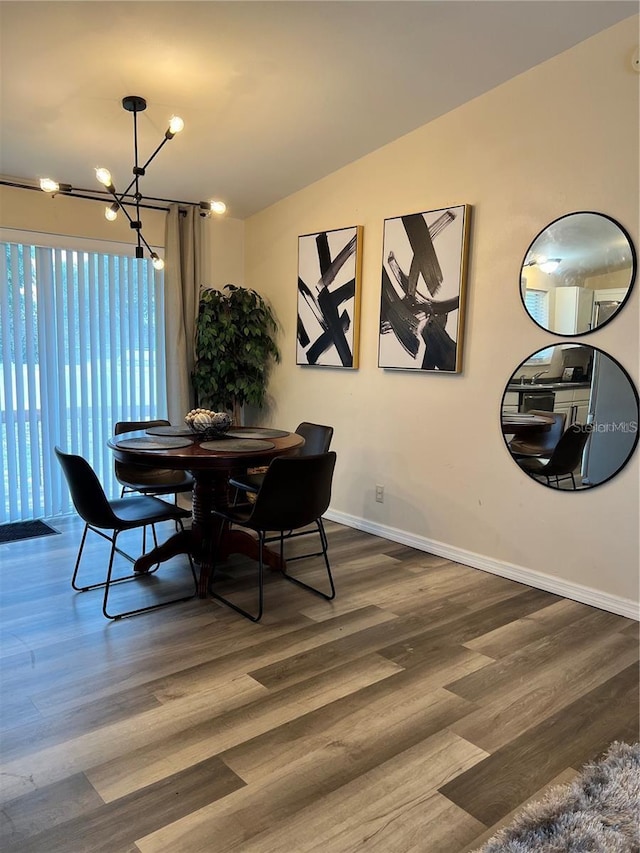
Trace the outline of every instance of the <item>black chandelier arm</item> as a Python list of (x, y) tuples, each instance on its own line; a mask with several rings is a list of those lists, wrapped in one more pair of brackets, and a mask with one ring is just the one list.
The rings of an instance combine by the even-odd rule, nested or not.
[[(143, 167), (135, 167), (138, 171), (134, 176), (130, 183), (122, 193), (118, 193), (118, 200), (120, 204), (122, 199), (129, 195), (135, 183), (137, 190), (137, 181), (139, 176), (144, 174), (147, 167), (159, 152), (168, 140), (166, 136), (146, 162)], [(194, 203), (190, 202), (183, 202), (178, 200), (157, 198), (146, 196), (144, 198), (172, 203), (184, 205), (198, 206)], [(135, 200), (135, 195), (133, 197)]]
[[(134, 109), (133, 114), (134, 144), (134, 166), (133, 170), (135, 187), (135, 191), (134, 196), (136, 208), (136, 223), (129, 220), (132, 228), (136, 228), (138, 236), (137, 241), (138, 248), (141, 248), (140, 235), (141, 227), (140, 206), (141, 196), (139, 186), (140, 169), (138, 163), (138, 145), (137, 118), (138, 110)], [(142, 108), (146, 108), (146, 102)], [(144, 175), (144, 170), (141, 171)]]
[[(119, 194), (121, 199), (127, 196), (135, 184), (138, 192), (138, 178), (144, 175), (146, 170), (149, 165), (169, 139), (174, 137), (165, 136), (141, 168), (138, 166), (137, 139), (137, 134), (134, 130), (135, 140), (135, 157), (134, 176), (130, 183), (126, 188), (122, 194)], [(174, 203), (183, 204), (183, 202), (169, 199), (155, 199)]]
[(138, 245), (141, 241), (147, 249), (150, 255), (152, 255), (152, 256), (156, 254), (145, 239), (140, 230), (138, 230), (138, 235), (139, 241)]
[(144, 172), (149, 165), (166, 143), (171, 137), (167, 137), (166, 135), (154, 151), (147, 160), (142, 168), (141, 174), (144, 174)]
[[(88, 193), (100, 193), (100, 190), (77, 188), (67, 191), (62, 190), (50, 194), (52, 198), (59, 195), (88, 200), (104, 203), (109, 201), (109, 198)], [(38, 186), (34, 186), (16, 181), (0, 180), (0, 186), (5, 186), (42, 193), (42, 189)], [(184, 208), (193, 207), (199, 207), (200, 203), (155, 197), (144, 197), (149, 199), (170, 204), (174, 203)], [(168, 212), (169, 208), (163, 206), (140, 203), (141, 208)], [(135, 206), (135, 201), (123, 201), (121, 195), (118, 199), (118, 204), (122, 206), (126, 205)], [(104, 191), (103, 196), (113, 196), (108, 191)]]
[(138, 220), (133, 220), (129, 213), (124, 206), (120, 205), (119, 204), (119, 209), (121, 209), (132, 226), (134, 221), (140, 221)]

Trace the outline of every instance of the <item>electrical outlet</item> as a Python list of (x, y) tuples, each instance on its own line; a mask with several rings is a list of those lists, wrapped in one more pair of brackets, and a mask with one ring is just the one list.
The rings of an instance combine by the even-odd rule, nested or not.
[(384, 485), (376, 485), (375, 492), (375, 498), (377, 502), (384, 503)]

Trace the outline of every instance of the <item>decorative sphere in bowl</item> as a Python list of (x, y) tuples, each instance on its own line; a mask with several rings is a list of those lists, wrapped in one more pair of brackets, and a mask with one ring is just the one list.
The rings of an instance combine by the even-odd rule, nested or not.
[(229, 430), (232, 424), (232, 418), (227, 412), (215, 412), (201, 408), (197, 408), (189, 412), (185, 417), (185, 422), (192, 432), (206, 439), (211, 439), (217, 436), (221, 436)]

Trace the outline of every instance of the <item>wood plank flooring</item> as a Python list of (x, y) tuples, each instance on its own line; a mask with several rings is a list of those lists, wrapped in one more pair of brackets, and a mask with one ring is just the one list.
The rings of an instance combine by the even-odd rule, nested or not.
[[(329, 603), (270, 573), (266, 581), (264, 621), (254, 625), (218, 602), (198, 599), (116, 622), (102, 618), (100, 590), (74, 594), (69, 582), (82, 529), (78, 518), (54, 519), (61, 534), (0, 546), (2, 701), (1, 847), (4, 853), (311, 853), (349, 853), (353, 851), (457, 853), (474, 850), (505, 820), (551, 784), (571, 779), (584, 763), (601, 755), (613, 740), (638, 740), (638, 629), (634, 621), (334, 524), (326, 525), (338, 597)], [(152, 577), (118, 585), (115, 597), (127, 603), (173, 597), (190, 582), (184, 561), (176, 557)], [(256, 566), (235, 557), (225, 566), (219, 582), (243, 606), (253, 606)], [(87, 570), (97, 580), (106, 565), (106, 542), (90, 536)], [(312, 583), (324, 583), (322, 562), (315, 558), (291, 566)], [(140, 550), (133, 533), (128, 550)]]

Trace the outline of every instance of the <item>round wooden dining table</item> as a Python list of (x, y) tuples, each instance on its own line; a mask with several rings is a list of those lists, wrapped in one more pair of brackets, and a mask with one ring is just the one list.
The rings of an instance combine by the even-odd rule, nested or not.
[[(109, 439), (108, 444), (117, 460), (125, 464), (174, 470), (188, 471), (194, 478), (191, 528), (175, 534), (162, 544), (138, 558), (134, 565), (134, 571), (144, 573), (157, 564), (179, 554), (188, 553), (200, 567), (198, 593), (200, 597), (207, 597), (209, 579), (215, 560), (223, 560), (233, 553), (241, 553), (258, 560), (258, 541), (245, 531), (229, 528), (213, 511), (228, 506), (230, 493), (229, 478), (250, 468), (266, 466), (275, 457), (295, 453), (304, 443), (304, 438), (294, 432), (253, 428), (235, 428), (225, 436), (208, 441), (195, 434), (188, 434), (176, 426), (168, 436), (146, 431), (124, 433)], [(281, 568), (279, 554), (265, 547), (264, 563), (274, 569)]]
[(501, 420), (502, 430), (503, 434), (508, 435), (527, 436), (532, 433), (548, 431), (554, 423), (554, 418), (550, 415), (535, 414), (523, 412), (521, 413), (502, 413)]

